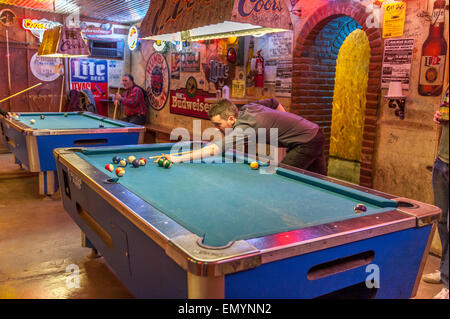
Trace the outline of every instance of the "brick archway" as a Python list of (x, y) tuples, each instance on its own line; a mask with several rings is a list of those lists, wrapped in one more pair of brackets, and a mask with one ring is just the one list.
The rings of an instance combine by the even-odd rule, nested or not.
[[(321, 39), (317, 45), (316, 38), (322, 29), (332, 21), (343, 16), (349, 17), (356, 21), (368, 37), (370, 48), (370, 56), (368, 80), (368, 85), (366, 95), (365, 120), (363, 134), (360, 173), (360, 185), (372, 188), (373, 176), (373, 165), (377, 123), (377, 111), (381, 90), (381, 75), (383, 48), (383, 42), (379, 28), (371, 28), (366, 25), (366, 21), (372, 22), (370, 14), (366, 12), (366, 7), (354, 1), (349, 1), (344, 3), (331, 2), (317, 9), (304, 24), (296, 41), (293, 57), (292, 96), (291, 111), (319, 124), (327, 137), (326, 151), (328, 155), (330, 133), (331, 113), (334, 85), (334, 75), (336, 68), (336, 59), (321, 55), (317, 48), (322, 46), (322, 51), (337, 55), (341, 42), (334, 39)], [(311, 57), (311, 50), (316, 50), (315, 57)], [(338, 48), (335, 48), (336, 43), (340, 43)]]

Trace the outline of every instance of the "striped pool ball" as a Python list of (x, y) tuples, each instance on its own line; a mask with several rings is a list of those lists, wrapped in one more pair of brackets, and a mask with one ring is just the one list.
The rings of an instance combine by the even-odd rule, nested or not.
[(132, 162), (137, 158), (134, 156), (129, 156), (128, 159), (128, 163), (132, 164)]
[(136, 168), (140, 166), (139, 160), (137, 159), (133, 160), (132, 163), (133, 167), (135, 167)]
[(122, 159), (118, 156), (114, 156), (112, 159), (112, 162), (115, 164), (119, 164), (119, 163), (121, 160)]
[(114, 166), (111, 164), (106, 164), (105, 169), (111, 172), (115, 171), (114, 170)]
[(125, 173), (125, 169), (121, 167), (117, 168), (115, 172), (117, 176), (122, 177)]
[(43, 114), (41, 115), (40, 116), (41, 119), (45, 119), (45, 117)]
[(121, 159), (119, 163), (121, 165), (119, 166), (126, 167), (127, 165), (127, 161), (125, 159)]
[(169, 168), (172, 166), (172, 162), (166, 159), (165, 161), (164, 159), (163, 166), (163, 167), (168, 169)]
[(158, 164), (159, 166), (163, 166), (164, 161), (168, 159), (164, 157), (160, 157), (158, 160)]
[(139, 158), (139, 165), (141, 166), (145, 166), (146, 164), (146, 159), (144, 158)]
[(358, 214), (361, 213), (363, 213), (367, 211), (367, 207), (363, 204), (357, 204), (354, 208), (354, 212)]

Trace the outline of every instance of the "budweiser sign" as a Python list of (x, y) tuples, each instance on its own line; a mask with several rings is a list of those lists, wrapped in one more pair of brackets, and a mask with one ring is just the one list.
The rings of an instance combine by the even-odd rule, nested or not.
[(42, 42), (43, 35), (45, 31), (46, 30), (61, 25), (60, 23), (43, 19), (38, 20), (34, 19), (26, 18), (22, 20), (22, 27), (27, 30), (30, 30), (32, 34), (36, 37)]

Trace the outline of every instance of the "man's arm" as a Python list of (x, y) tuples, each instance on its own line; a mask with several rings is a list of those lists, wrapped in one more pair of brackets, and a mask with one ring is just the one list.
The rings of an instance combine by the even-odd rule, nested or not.
[(280, 102), (275, 98), (271, 98), (269, 99), (261, 100), (257, 102), (256, 103), (282, 112), (286, 112), (286, 111)]
[(221, 152), (220, 148), (216, 145), (216, 144), (212, 143), (204, 147), (187, 154), (184, 154), (180, 156), (175, 156), (165, 155), (163, 154), (167, 159), (174, 163), (185, 162), (187, 162), (199, 159), (206, 158), (220, 154)]

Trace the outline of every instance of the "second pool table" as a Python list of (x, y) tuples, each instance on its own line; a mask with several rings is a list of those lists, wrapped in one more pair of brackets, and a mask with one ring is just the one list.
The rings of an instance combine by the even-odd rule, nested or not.
[(0, 115), (0, 125), (3, 140), (13, 154), (16, 162), (31, 172), (39, 172), (39, 193), (43, 195), (52, 195), (58, 188), (55, 163), (52, 153), (53, 149), (60, 147), (83, 146), (100, 146), (113, 145), (136, 144), (143, 142), (145, 127), (109, 118), (88, 112), (58, 112), (54, 113), (48, 112), (7, 113), (3, 111)]

